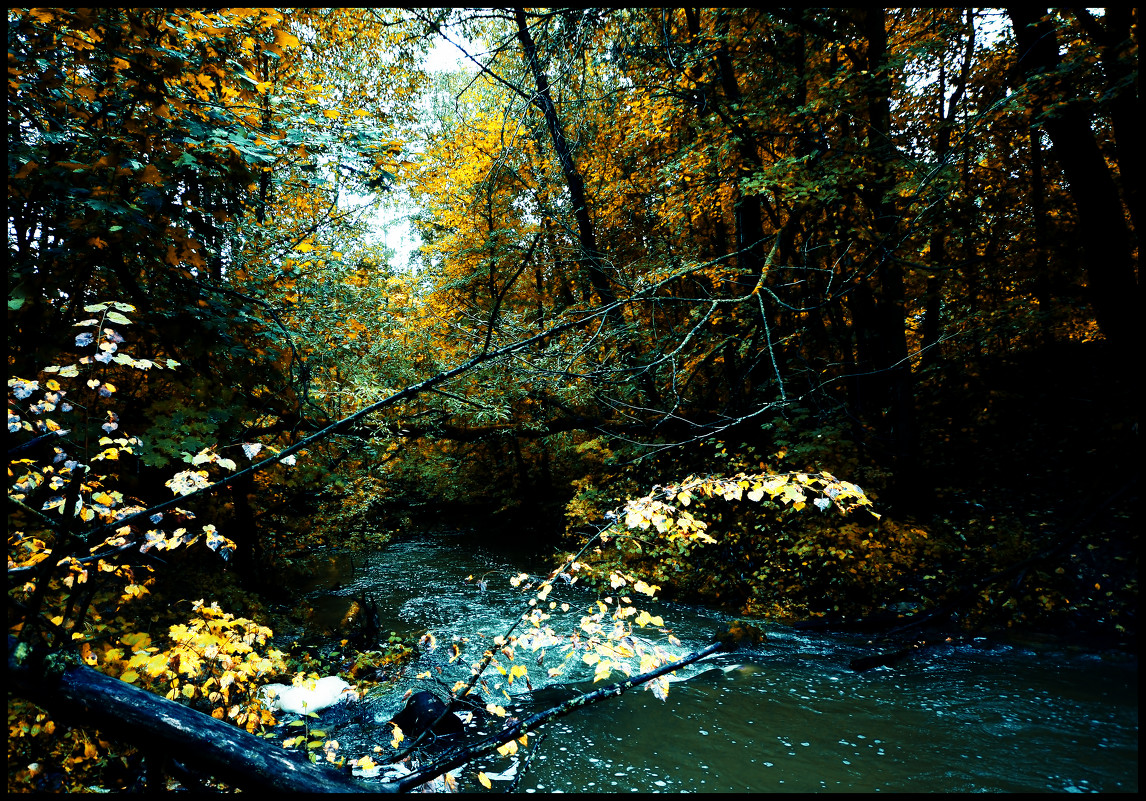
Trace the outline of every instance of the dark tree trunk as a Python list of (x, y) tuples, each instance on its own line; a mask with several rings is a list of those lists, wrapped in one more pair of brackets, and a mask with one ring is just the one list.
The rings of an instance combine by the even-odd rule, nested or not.
[[(748, 275), (746, 280), (741, 281), (740, 291), (746, 291), (753, 286), (764, 263), (763, 244), (764, 236), (761, 200), (758, 195), (739, 192), (734, 209), (736, 228), (738, 263)], [(738, 114), (742, 113), (743, 99), (728, 44), (729, 35), (729, 22), (726, 13), (719, 12), (717, 18), (717, 29), (720, 34), (715, 57), (720, 77), (721, 86), (727, 102), (729, 119), (735, 121)], [(745, 167), (760, 168), (760, 159), (757, 143), (753, 131), (745, 124), (734, 123), (732, 133), (737, 146), (741, 164)]]
[(570, 145), (552, 99), (547, 76), (541, 65), (534, 40), (529, 30), (524, 8), (513, 8), (517, 26), (517, 37), (522, 47), (524, 56), (536, 86), (533, 101), (543, 114), (555, 152), (569, 191), (577, 228), (583, 266), (587, 271), (591, 284), (601, 303), (608, 305), (616, 300), (596, 238), (594, 226), (589, 211), (583, 177), (576, 166)]
[[(1046, 16), (1046, 9), (1037, 7), (1012, 7), (1006, 10), (1012, 22), (1018, 47), (1017, 68), (1026, 81), (1037, 105), (1055, 110), (1045, 116), (1042, 124), (1051, 139), (1051, 152), (1064, 172), (1070, 194), (1076, 205), (1089, 294), (1100, 329), (1116, 350), (1128, 355), (1138, 339), (1138, 283), (1132, 238), (1117, 185), (1096, 139), (1088, 108), (1068, 81), (1058, 74), (1061, 59), (1056, 31)], [(1135, 183), (1137, 176), (1122, 176), (1123, 182)]]
[(234, 567), (244, 585), (257, 591), (264, 591), (269, 589), (262, 580), (263, 564), (262, 542), (258, 532), (252, 501), (256, 492), (254, 476), (248, 473), (240, 476), (229, 486), (233, 507), (233, 526), (228, 533), (237, 546), (236, 552), (232, 558)]
[(888, 410), (883, 424), (889, 437), (894, 464), (895, 490), (901, 498), (918, 494), (919, 476), (917, 466), (913, 376), (906, 336), (904, 269), (893, 258), (898, 221), (894, 207), (887, 201), (894, 179), (891, 168), (895, 153), (891, 139), (891, 88), (885, 15), (882, 9), (860, 11), (859, 26), (867, 42), (866, 67), (869, 74), (866, 99), (868, 119), (867, 154), (870, 164), (870, 177), (860, 194), (871, 215), (877, 238), (874, 250), (867, 258), (874, 268), (874, 280), (867, 280), (853, 291), (857, 296), (853, 308), (860, 310), (855, 319), (860, 362), (870, 364), (876, 372), (866, 383), (873, 387), (880, 406)]

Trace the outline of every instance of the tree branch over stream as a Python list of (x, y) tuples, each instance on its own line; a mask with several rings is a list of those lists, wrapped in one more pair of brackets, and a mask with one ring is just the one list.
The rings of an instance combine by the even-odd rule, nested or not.
[[(260, 472), (337, 433), (345, 431), (375, 412), (416, 397), (480, 366), (531, 348), (560, 334), (612, 316), (628, 305), (657, 300), (659, 291), (674, 282), (723, 260), (722, 256), (716, 261), (684, 265), (672, 274), (635, 292), (627, 298), (617, 300), (577, 314), (574, 318), (548, 327), (537, 333), (498, 347), (492, 347), (492, 340), (487, 337), (480, 350), (466, 361), (393, 393), (331, 424), (266, 458), (229, 474), (215, 482), (84, 532), (80, 537), (86, 542), (96, 542), (131, 524), (180, 505), (198, 496), (206, 496), (236, 481)], [(756, 292), (750, 292), (736, 299), (722, 299), (723, 302), (751, 300)], [(690, 337), (704, 320), (692, 325), (683, 337)]]
[(8, 643), (8, 674), (16, 691), (52, 713), (78, 725), (91, 726), (156, 754), (163, 754), (245, 790), (275, 790), (283, 792), (402, 792), (412, 790), (449, 770), (465, 764), (560, 717), (605, 700), (722, 651), (733, 651), (747, 630), (735, 626), (711, 644), (676, 661), (573, 699), (522, 719), (512, 719), (501, 731), (392, 782), (361, 782), (297, 758), (276, 743), (254, 736), (235, 726), (81, 665), (43, 673), (20, 662), (20, 648), (10, 636)]
[(655, 669), (576, 697), (555, 706), (521, 719), (512, 719), (498, 732), (471, 746), (465, 746), (458, 752), (444, 757), (397, 781), (396, 785), (401, 792), (414, 788), (443, 773), (466, 764), (483, 755), (494, 751), (501, 745), (531, 732), (551, 721), (568, 715), (588, 706), (610, 698), (618, 697), (629, 690), (694, 663), (718, 652), (736, 650), (737, 637), (726, 634), (709, 645), (678, 660), (661, 666)]

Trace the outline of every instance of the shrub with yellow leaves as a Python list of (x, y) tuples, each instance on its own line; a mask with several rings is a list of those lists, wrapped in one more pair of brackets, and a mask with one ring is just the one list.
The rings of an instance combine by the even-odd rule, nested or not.
[(216, 718), (229, 720), (251, 732), (261, 725), (273, 725), (276, 721), (271, 711), (264, 706), (258, 695), (258, 689), (268, 677), (286, 672), (288, 666), (282, 652), (272, 647), (261, 654), (254, 648), (266, 645), (273, 633), (269, 628), (222, 611), (215, 602), (206, 606), (200, 600), (193, 605), (194, 616), (188, 623), (169, 627), (169, 646), (161, 650), (146, 633), (127, 634), (121, 638), (122, 648), (106, 648), (100, 661), (108, 672), (163, 696), (195, 707)]

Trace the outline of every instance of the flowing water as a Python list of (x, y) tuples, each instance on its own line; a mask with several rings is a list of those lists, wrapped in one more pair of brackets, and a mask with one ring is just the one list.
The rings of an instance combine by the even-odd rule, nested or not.
[[(525, 792), (956, 791), (1137, 792), (1137, 660), (1126, 656), (1084, 654), (1049, 645), (1036, 649), (981, 642), (928, 650), (894, 666), (856, 674), (847, 667), (851, 659), (873, 653), (860, 638), (803, 633), (768, 625), (768, 641), (754, 650), (718, 655), (682, 671), (663, 703), (640, 688), (550, 723), (518, 789)], [(507, 631), (529, 597), (509, 585), (508, 577), (521, 571), (546, 572), (547, 564), (486, 549), (469, 536), (440, 536), (409, 538), (377, 553), (333, 556), (316, 567), (312, 598), (321, 615), (341, 616), (351, 596), (365, 593), (383, 609), (382, 629), (408, 635), (430, 631), (438, 643), (407, 672), (406, 686), (428, 687), (416, 674), (430, 669), (448, 685), (465, 675), (492, 637)], [(506, 690), (512, 712), (536, 711), (591, 685), (592, 671), (578, 663), (554, 687), (542, 688), (544, 674), (560, 649), (550, 648), (540, 668), (529, 654), (533, 694), (491, 670), (488, 698)], [(728, 619), (710, 610), (662, 603), (653, 609), (681, 641), (680, 655), (704, 646)], [(482, 789), (472, 778), (479, 769), (495, 776), (514, 771), (519, 758), (493, 756), (462, 770), (462, 789)], [(387, 738), (364, 736), (357, 725), (336, 735), (345, 756), (359, 756)], [(582, 612), (597, 596), (578, 587), (561, 587), (552, 597)], [(399, 694), (367, 700), (379, 730), (400, 705)], [(451, 666), (446, 651), (456, 642), (465, 655)]]

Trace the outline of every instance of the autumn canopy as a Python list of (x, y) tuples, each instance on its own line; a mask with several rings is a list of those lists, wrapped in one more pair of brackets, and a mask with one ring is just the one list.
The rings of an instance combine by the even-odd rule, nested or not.
[[(1125, 636), (1136, 605), (1137, 550), (1122, 497), (1137, 431), (1126, 375), (1138, 364), (1137, 10), (1029, 9), (338, 9), (22, 8), (8, 9), (8, 209), (9, 633), (27, 658), (80, 662), (253, 731), (274, 719), (255, 699), (256, 684), (301, 667), (271, 645), (259, 599), (281, 591), (294, 561), (322, 547), (369, 549), (419, 525), (482, 521), (493, 541), (534, 539), (580, 554), (565, 567), (598, 588), (627, 587), (781, 620), (822, 621), (952, 607), (958, 626), (1099, 626), (1112, 637)], [(13, 767), (13, 741), (80, 769), (75, 734), (52, 741), (35, 707), (10, 705), (9, 787), (36, 787), (36, 771)], [(618, 607), (602, 614), (622, 628), (656, 624)]]

